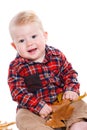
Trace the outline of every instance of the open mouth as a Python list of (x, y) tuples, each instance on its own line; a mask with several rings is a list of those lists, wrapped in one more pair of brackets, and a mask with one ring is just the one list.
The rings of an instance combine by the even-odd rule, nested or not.
[(30, 53), (32, 53), (36, 51), (38, 49), (36, 48), (32, 49), (27, 51)]

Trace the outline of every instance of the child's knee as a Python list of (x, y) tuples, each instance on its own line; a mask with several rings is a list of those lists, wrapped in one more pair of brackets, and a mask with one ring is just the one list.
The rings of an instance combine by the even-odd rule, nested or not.
[(87, 130), (87, 122), (83, 121), (75, 123), (70, 127), (70, 130)]

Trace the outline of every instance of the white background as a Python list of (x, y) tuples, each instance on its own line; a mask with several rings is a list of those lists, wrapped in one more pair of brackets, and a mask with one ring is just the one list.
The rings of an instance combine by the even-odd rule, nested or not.
[[(79, 74), (78, 78), (81, 85), (80, 84), (80, 88), (81, 94), (82, 94), (87, 91), (87, 44), (87, 0), (6, 0), (8, 1), (4, 0), (0, 3), (0, 120), (10, 121), (14, 121), (15, 120), (16, 108), (16, 103), (12, 101), (12, 99), (10, 95), (9, 88), (7, 82), (8, 68), (10, 61), (14, 59), (16, 55), (16, 51), (11, 47), (10, 43), (12, 42), (10, 37), (8, 28), (9, 24), (10, 21), (13, 16), (20, 11), (27, 10), (34, 10), (38, 15), (41, 19), (43, 23), (45, 29), (48, 33), (48, 44), (58, 48), (65, 54), (68, 59), (69, 62), (71, 62), (74, 68), (78, 73)], [(83, 99), (87, 102), (87, 97)]]

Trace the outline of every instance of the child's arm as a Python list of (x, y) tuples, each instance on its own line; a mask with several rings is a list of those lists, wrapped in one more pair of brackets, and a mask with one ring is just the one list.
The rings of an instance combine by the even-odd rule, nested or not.
[(52, 110), (51, 106), (50, 106), (46, 104), (44, 106), (39, 113), (39, 115), (43, 118), (47, 117), (52, 111)]

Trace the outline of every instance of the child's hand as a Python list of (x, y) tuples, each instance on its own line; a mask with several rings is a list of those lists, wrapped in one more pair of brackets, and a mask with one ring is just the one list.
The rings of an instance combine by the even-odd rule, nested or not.
[(75, 100), (79, 97), (77, 93), (72, 91), (66, 91), (63, 95), (63, 99), (66, 99)]
[(42, 118), (44, 118), (48, 116), (52, 111), (52, 110), (51, 106), (50, 106), (46, 104), (45, 104), (43, 108), (41, 110), (39, 114)]

